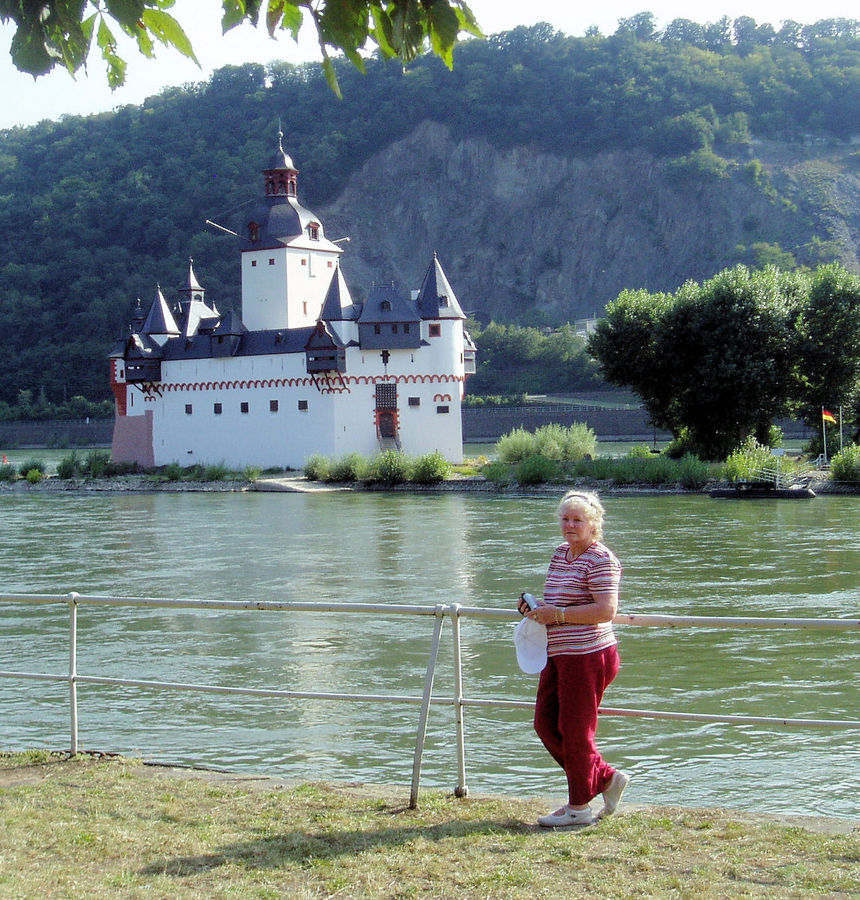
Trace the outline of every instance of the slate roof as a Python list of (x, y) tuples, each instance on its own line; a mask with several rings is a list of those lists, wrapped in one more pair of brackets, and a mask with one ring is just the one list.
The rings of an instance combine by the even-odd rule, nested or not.
[(440, 263), (434, 252), (434, 257), (424, 277), (417, 301), (417, 305), (422, 319), (428, 319), (455, 318), (462, 319), (466, 318)]
[(373, 284), (367, 299), (364, 303), (358, 319), (360, 324), (377, 323), (410, 323), (419, 321), (418, 311), (412, 301), (404, 297), (395, 287), (393, 283)]
[(180, 331), (159, 286), (155, 298), (140, 333), (152, 335), (179, 335)]

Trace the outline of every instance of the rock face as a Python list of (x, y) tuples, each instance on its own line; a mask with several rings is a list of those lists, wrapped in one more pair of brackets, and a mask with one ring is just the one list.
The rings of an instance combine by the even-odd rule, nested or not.
[(797, 232), (803, 197), (813, 190), (831, 190), (838, 199), (828, 206), (832, 218), (819, 228), (838, 242), (842, 264), (858, 269), (860, 179), (853, 173), (816, 162), (807, 170), (799, 158), (764, 161), (764, 169), (785, 194), (755, 186), (742, 167), (724, 178), (681, 175), (645, 151), (615, 151), (593, 157), (570, 158), (518, 148), (500, 151), (482, 139), (452, 140), (446, 126), (426, 121), (405, 139), (392, 144), (357, 171), (342, 194), (321, 212), (329, 231), (351, 237), (343, 270), (360, 295), (376, 280), (392, 280), (407, 287), (417, 287), (433, 252), (437, 252), (463, 305), (481, 319), (553, 324), (600, 314), (606, 303), (627, 287), (672, 292), (688, 279), (702, 280), (738, 261), (737, 246), (766, 241), (793, 250), (792, 240), (809, 241), (809, 233)]

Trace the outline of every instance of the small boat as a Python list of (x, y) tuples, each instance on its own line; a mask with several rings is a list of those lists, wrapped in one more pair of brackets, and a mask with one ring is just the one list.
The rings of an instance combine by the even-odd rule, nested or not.
[(812, 499), (817, 495), (810, 487), (802, 485), (788, 486), (778, 486), (771, 482), (754, 482), (740, 481), (727, 486), (714, 488), (709, 491), (709, 497), (719, 499)]

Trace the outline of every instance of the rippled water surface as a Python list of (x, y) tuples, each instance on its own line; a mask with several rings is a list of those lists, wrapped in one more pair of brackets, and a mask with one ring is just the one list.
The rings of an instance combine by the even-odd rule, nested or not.
[[(546, 565), (557, 540), (553, 498), (391, 494), (0, 494), (3, 554), (0, 558), (0, 592), (70, 592), (138, 597), (366, 602), (508, 608), (523, 588), (540, 594)], [(860, 604), (860, 507), (856, 498), (733, 503), (696, 496), (607, 496), (606, 538), (625, 565), (622, 612), (856, 618)], [(421, 696), (432, 627), (431, 618), (293, 613), (84, 608), (79, 615), (80, 674), (208, 684)], [(83, 684), (78, 691), (81, 746), (137, 754), (148, 758), (294, 776), (409, 783), (418, 706), (215, 696)], [(631, 803), (721, 804), (742, 809), (857, 816), (860, 760), (857, 731), (779, 726), (742, 726), (608, 716), (601, 718), (599, 744), (609, 761), (632, 772)], [(611, 707), (824, 719), (858, 719), (857, 632), (637, 628), (619, 627), (623, 668), (604, 700)], [(532, 733), (529, 710), (465, 709), (467, 780), (471, 790), (563, 796), (563, 780)], [(0, 609), (0, 670), (64, 673), (68, 665), (67, 620), (62, 608), (1, 604)], [(536, 679), (518, 672), (512, 647), (512, 623), (466, 621), (462, 627), (465, 696), (532, 700)], [(68, 747), (67, 689), (59, 683), (0, 679), (0, 702), (6, 747)], [(432, 707), (422, 784), (451, 789), (457, 780), (452, 711), (448, 706)], [(435, 690), (440, 697), (452, 694), (450, 630), (446, 624)]]

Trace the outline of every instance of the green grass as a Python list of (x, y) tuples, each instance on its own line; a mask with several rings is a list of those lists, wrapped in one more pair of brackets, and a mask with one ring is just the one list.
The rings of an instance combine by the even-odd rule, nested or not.
[(574, 832), (540, 830), (531, 823), (546, 807), (541, 801), (498, 798), (455, 798), (437, 793), (423, 794), (417, 811), (406, 808), (407, 789), (317, 784), (281, 785), (271, 781), (160, 769), (124, 759), (76, 758), (35, 753), (0, 756), (0, 897), (172, 898), (369, 898), (385, 900), (412, 898), (454, 898), (468, 900), (601, 896), (606, 898), (847, 897), (857, 888), (858, 834), (829, 834), (739, 817), (727, 811), (662, 808), (624, 812), (594, 827)]

